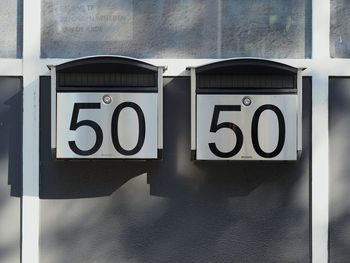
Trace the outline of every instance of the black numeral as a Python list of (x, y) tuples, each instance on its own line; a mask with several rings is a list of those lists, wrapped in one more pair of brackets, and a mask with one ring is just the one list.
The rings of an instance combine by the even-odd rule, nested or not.
[(231, 122), (223, 122), (219, 124), (218, 125), (218, 120), (220, 112), (223, 111), (241, 111), (241, 106), (239, 105), (215, 105), (210, 130), (210, 132), (214, 133), (218, 131), (219, 129), (226, 128), (231, 129), (234, 133), (236, 137), (236, 144), (232, 150), (228, 152), (223, 152), (221, 151), (217, 148), (215, 143), (209, 143), (209, 147), (213, 154), (219, 157), (224, 158), (229, 158), (235, 155), (240, 151), (243, 144), (243, 135), (241, 129), (235, 124)]
[[(143, 146), (145, 138), (145, 118), (141, 108), (136, 103), (130, 102), (124, 102), (117, 106), (117, 107), (114, 111), (112, 118), (112, 122), (111, 129), (112, 139), (115, 149), (120, 153), (127, 156), (133, 155), (139, 152)], [(138, 140), (136, 145), (133, 149), (129, 150), (124, 149), (120, 144), (119, 140), (118, 131), (118, 122), (119, 116), (122, 110), (128, 107), (134, 109), (137, 114), (138, 118), (139, 126), (139, 133)]]
[[(145, 124), (145, 118), (142, 110), (138, 104), (131, 102), (125, 102), (118, 105), (114, 111), (112, 118), (111, 129), (111, 133), (113, 144), (117, 152), (123, 155), (128, 156), (134, 155), (140, 151), (144, 144), (146, 131)], [(87, 126), (91, 128), (95, 131), (96, 136), (96, 140), (94, 145), (91, 149), (87, 150), (82, 150), (78, 148), (75, 141), (68, 141), (69, 146), (72, 151), (77, 154), (82, 156), (86, 156), (91, 155), (97, 152), (100, 148), (102, 144), (103, 140), (103, 133), (101, 127), (95, 122), (91, 120), (84, 120), (78, 121), (78, 117), (80, 109), (101, 109), (101, 103), (74, 103), (73, 113), (70, 125), (70, 130), (74, 131), (83, 126)], [(133, 149), (129, 150), (124, 149), (120, 144), (118, 133), (118, 122), (121, 111), (126, 108), (132, 108), (137, 113), (139, 125), (139, 133), (138, 140), (135, 147)]]
[[(285, 140), (285, 121), (283, 115), (281, 111), (276, 105), (267, 104), (262, 106), (257, 109), (253, 116), (251, 128), (251, 133), (252, 143), (256, 153), (262, 157), (267, 158), (272, 158), (277, 156), (282, 150), (284, 146)], [(215, 105), (210, 130), (210, 132), (215, 133), (220, 129), (225, 128), (231, 129), (234, 133), (236, 137), (236, 145), (231, 151), (227, 152), (223, 152), (218, 149), (215, 143), (209, 143), (209, 147), (212, 153), (217, 156), (223, 158), (228, 158), (232, 157), (238, 153), (241, 149), (243, 144), (243, 135), (241, 129), (235, 124), (231, 122), (223, 122), (218, 124), (219, 115), (221, 111), (241, 111), (241, 105)], [(278, 142), (276, 148), (271, 152), (266, 152), (262, 150), (259, 143), (258, 132), (258, 128), (259, 120), (261, 115), (265, 110), (269, 110), (273, 111), (276, 115), (278, 119), (279, 129), (279, 133)]]
[[(252, 121), (252, 125), (251, 132), (253, 146), (255, 150), (261, 157), (268, 158), (272, 158), (278, 155), (282, 150), (284, 145), (285, 139), (285, 121), (283, 115), (281, 111), (278, 107), (275, 106), (270, 104), (266, 104), (258, 108), (254, 114)], [(265, 110), (269, 110), (273, 111), (276, 115), (278, 119), (279, 127), (279, 134), (278, 143), (276, 147), (273, 151), (269, 153), (262, 150), (259, 144), (258, 133), (258, 125), (259, 119), (261, 115)]]
[(94, 145), (91, 149), (87, 150), (82, 150), (78, 148), (75, 142), (76, 141), (69, 141), (69, 146), (73, 152), (79, 155), (86, 156), (91, 155), (97, 152), (101, 146), (103, 141), (103, 135), (101, 127), (95, 122), (91, 120), (86, 120), (78, 121), (78, 117), (80, 109), (100, 109), (101, 106), (100, 103), (75, 103), (74, 105), (72, 117), (70, 125), (70, 130), (76, 131), (79, 127), (86, 126), (90, 127), (95, 131), (96, 135), (96, 140)]

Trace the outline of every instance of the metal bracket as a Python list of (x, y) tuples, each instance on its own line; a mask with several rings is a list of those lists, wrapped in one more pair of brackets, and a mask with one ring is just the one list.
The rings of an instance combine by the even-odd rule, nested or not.
[(196, 69), (192, 67), (187, 69), (190, 70), (191, 84), (191, 151), (195, 152), (196, 150)]
[(303, 91), (302, 84), (302, 71), (304, 70), (303, 68), (299, 68), (297, 74), (297, 90), (298, 102), (297, 129), (297, 151), (298, 159), (301, 155), (302, 149), (302, 95)]
[[(157, 132), (158, 142), (158, 150), (161, 151), (163, 150), (163, 75), (164, 71), (168, 68), (165, 66), (159, 66), (158, 69), (158, 128)], [(161, 158), (161, 156), (158, 156), (158, 158)]]
[(56, 104), (56, 66), (52, 65), (48, 65), (49, 68), (51, 73), (51, 149), (54, 150), (56, 149)]

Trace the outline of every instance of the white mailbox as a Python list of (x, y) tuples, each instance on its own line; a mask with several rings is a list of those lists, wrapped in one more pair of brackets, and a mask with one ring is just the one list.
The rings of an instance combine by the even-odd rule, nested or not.
[(191, 149), (196, 160), (283, 160), (290, 161), (297, 160), (301, 153), (302, 147), (302, 84), (301, 69), (296, 68), (283, 64), (261, 59), (233, 59), (214, 63), (191, 69), (191, 98), (192, 102), (191, 119)]
[(164, 68), (151, 65), (138, 60), (122, 57), (99, 56), (81, 59), (55, 66), (50, 66), (51, 71), (52, 129), (51, 133), (52, 147), (55, 151), (57, 159), (159, 159), (163, 147), (162, 122), (163, 115), (162, 110), (162, 76)]

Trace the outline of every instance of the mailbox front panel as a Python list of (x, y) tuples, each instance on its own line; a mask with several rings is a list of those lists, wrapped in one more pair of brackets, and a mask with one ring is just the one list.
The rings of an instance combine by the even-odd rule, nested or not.
[(297, 95), (293, 94), (287, 95), (197, 95), (197, 119), (196, 144), (197, 148), (196, 157), (197, 160), (297, 160)]
[(157, 159), (157, 93), (127, 93), (117, 92), (113, 93), (85, 92), (80, 93), (68, 92), (59, 92), (57, 95), (57, 150), (56, 154), (57, 158), (61, 158), (128, 159)]

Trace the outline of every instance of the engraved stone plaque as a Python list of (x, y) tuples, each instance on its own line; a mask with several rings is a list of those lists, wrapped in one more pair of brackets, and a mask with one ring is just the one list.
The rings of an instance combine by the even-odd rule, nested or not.
[(0, 58), (20, 58), (22, 55), (22, 25), (23, 21), (22, 8), (22, 1), (6, 0), (0, 0), (0, 37)]

